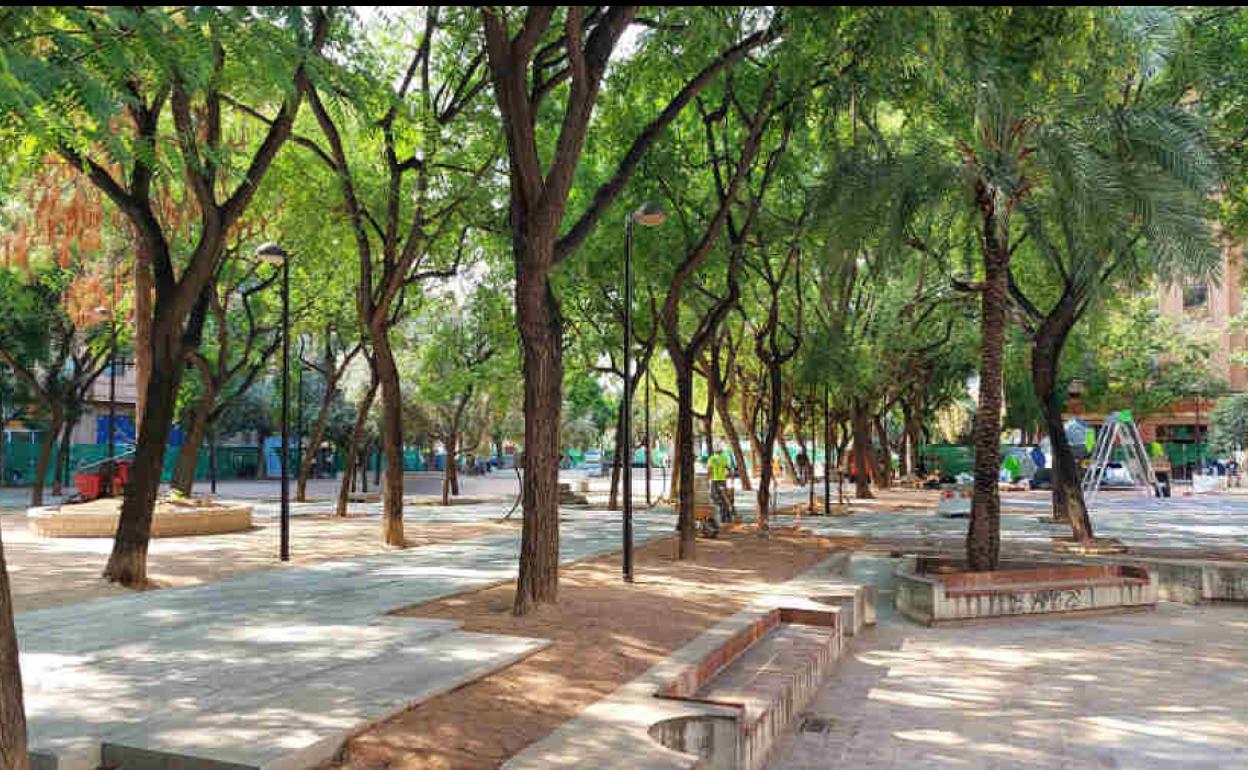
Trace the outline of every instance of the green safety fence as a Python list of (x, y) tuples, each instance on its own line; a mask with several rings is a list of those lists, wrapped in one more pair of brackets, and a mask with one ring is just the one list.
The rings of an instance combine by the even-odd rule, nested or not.
[(970, 447), (959, 445), (921, 445), (919, 449), (920, 458), (929, 472), (935, 471), (944, 476), (956, 476), (960, 474), (973, 472), (974, 464), (974, 453)]
[[(216, 448), (216, 473), (218, 480), (251, 479), (256, 477), (259, 454), (258, 447), (225, 446)], [(35, 476), (40, 448), (38, 444), (20, 442), (6, 444), (4, 461), (6, 485), (29, 484)], [(107, 459), (108, 447), (104, 444), (77, 444), (70, 447), (70, 463), (71, 473), (80, 468), (94, 465)], [(208, 447), (200, 450), (195, 473), (196, 480), (207, 480), (211, 474)], [(168, 447), (165, 454), (162, 476), (163, 481), (171, 480), (180, 447)], [(44, 483), (51, 483), (55, 472), (56, 455), (59, 448), (55, 446)], [(129, 451), (129, 446), (117, 445), (116, 456), (124, 457)], [(292, 453), (292, 469), (295, 460)]]

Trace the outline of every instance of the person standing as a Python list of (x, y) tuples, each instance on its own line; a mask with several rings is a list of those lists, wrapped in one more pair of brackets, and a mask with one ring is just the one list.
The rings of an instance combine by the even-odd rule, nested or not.
[(726, 485), (729, 463), (722, 450), (709, 455), (707, 462), (708, 473), (710, 477), (712, 499), (719, 509), (721, 522), (727, 523), (731, 521), (731, 507), (728, 502), (726, 491)]

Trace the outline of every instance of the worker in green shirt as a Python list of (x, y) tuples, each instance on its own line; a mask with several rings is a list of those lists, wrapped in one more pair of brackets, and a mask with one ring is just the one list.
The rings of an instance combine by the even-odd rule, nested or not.
[(730, 523), (732, 515), (725, 490), (729, 465), (728, 461), (722, 450), (713, 453), (708, 457), (707, 466), (710, 477), (712, 499), (719, 508), (721, 522)]

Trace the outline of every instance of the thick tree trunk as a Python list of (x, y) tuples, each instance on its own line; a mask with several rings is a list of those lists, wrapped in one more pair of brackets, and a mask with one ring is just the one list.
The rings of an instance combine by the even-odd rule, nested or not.
[(1032, 349), (1032, 376), (1033, 388), (1042, 408), (1046, 430), (1050, 439), (1053, 461), (1051, 472), (1053, 513), (1055, 520), (1069, 523), (1074, 537), (1079, 542), (1090, 542), (1094, 536), (1073, 451), (1067, 439), (1062, 417), (1057, 385), (1058, 369), (1061, 353), (1074, 319), (1062, 320), (1073, 314), (1073, 310), (1060, 316), (1052, 316), (1042, 325)]
[(979, 400), (975, 421), (974, 495), (966, 543), (968, 569), (975, 571), (995, 570), (999, 561), (1000, 537), (1000, 506), (998, 482), (1000, 463), (1000, 431), (1003, 378), (1002, 369), (1008, 295), (1007, 283), (1008, 247), (1000, 242), (996, 218), (988, 216), (983, 227), (983, 253), (985, 272), (981, 294), (981, 346)]
[(399, 376), (388, 338), (388, 330), (384, 325), (371, 331), (377, 377), (380, 385), (383, 412), (381, 435), (385, 466), (385, 485), (382, 491), (383, 509), (383, 542), (394, 547), (404, 547), (406, 543), (404, 532), (403, 507), (402, 405)]
[(523, 516), (520, 563), (513, 612), (518, 615), (528, 613), (535, 605), (557, 601), (559, 565), (559, 498), (558, 481), (560, 453), (563, 369), (562, 354), (562, 321), (558, 304), (546, 271), (529, 266), (523, 244), (517, 243), (516, 309), (523, 354), (525, 433), (522, 500)]
[(870, 486), (869, 475), (877, 467), (874, 448), (872, 444), (870, 423), (865, 405), (860, 402), (854, 402), (851, 411), (851, 424), (854, 459), (855, 498), (870, 499), (874, 497)]
[(30, 763), (27, 745), (27, 734), (23, 698), (23, 691), (19, 660), (19, 651), (15, 627), (12, 596), (3, 549), (3, 544), (0, 540), (0, 770), (29, 770)]
[(176, 397), (184, 366), (184, 358), (180, 353), (182, 330), (167, 319), (158, 318), (152, 329), (152, 366), (143, 403), (143, 412), (130, 483), (124, 495), (119, 523), (110, 557), (102, 575), (109, 580), (134, 589), (146, 585), (146, 557), (153, 511), (160, 483), (167, 441), (174, 417)]
[(695, 480), (695, 460), (693, 426), (693, 368), (678, 352), (670, 356), (675, 370), (677, 395), (676, 449), (678, 469), (679, 538), (678, 559), (691, 561), (696, 555)]
[(215, 393), (207, 390), (196, 405), (191, 428), (178, 452), (172, 482), (173, 489), (188, 497), (192, 494), (200, 450), (207, 434), (208, 424), (215, 399)]
[(43, 506), (45, 483), (53, 452), (61, 427), (62, 419), (59, 410), (52, 410), (48, 429), (41, 443), (31, 493), (31, 507)]

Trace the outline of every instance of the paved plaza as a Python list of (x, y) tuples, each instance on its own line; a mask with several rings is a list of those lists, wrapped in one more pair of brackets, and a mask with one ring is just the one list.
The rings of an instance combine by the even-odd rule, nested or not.
[[(514, 578), (519, 547), (518, 532), (304, 567), (254, 572), (195, 587), (155, 591), (21, 613), (17, 617), (33, 749), (70, 757), (110, 743), (115, 761), (126, 748), (211, 758), (256, 767), (336, 748), (345, 732), (505, 665), (542, 647), (544, 641), (459, 632), (456, 622), (387, 617), (388, 611)], [(616, 550), (619, 540), (618, 514), (582, 511), (565, 513), (560, 552), (567, 562)], [(668, 516), (638, 516), (636, 535), (641, 543), (672, 531)], [(476, 515), (502, 516), (498, 506), (480, 506)]]
[[(1126, 493), (1103, 493), (1091, 517), (1097, 536), (1117, 539), (1135, 549), (1167, 548), (1178, 551), (1209, 552), (1248, 559), (1248, 497), (1231, 495), (1158, 498)], [(882, 502), (853, 500), (854, 513), (833, 518), (803, 517), (800, 524), (818, 534), (833, 536), (861, 536), (886, 541), (895, 540), (935, 546), (963, 541), (967, 528), (967, 519), (943, 517), (932, 511), (890, 512)], [(1051, 543), (1053, 536), (1070, 536), (1070, 527), (1043, 521), (1052, 507), (1045, 494), (1009, 495), (1001, 496), (1004, 509), (1031, 509), (1036, 513), (1003, 513), (1001, 517), (1002, 546), (1034, 546)], [(800, 489), (783, 492), (780, 506), (805, 500)]]
[(892, 560), (855, 557), (858, 577), (882, 582), (879, 626), (859, 638), (768, 762), (770, 770), (809, 770), (828, 768), (946, 770), (973, 768), (980, 770), (1100, 770), (1106, 768), (1180, 768), (1198, 770), (1248, 767), (1248, 607), (1224, 605), (1188, 606), (1162, 602), (1155, 611), (1096, 617), (1013, 620), (926, 629), (892, 613), (888, 582)]
[[(249, 572), (195, 586), (123, 595), (18, 613), (17, 617), (33, 747), (66, 759), (96, 757), (105, 743), (105, 762), (133, 764), (141, 754), (206, 757), (252, 767), (301, 767), (332, 752), (350, 731), (542, 650), (545, 640), (465, 632), (456, 619), (396, 618), (386, 612), (514, 578), (520, 532), (514, 528), (400, 551)], [(1240, 606), (1186, 606), (1164, 603), (1154, 612), (1087, 618), (1062, 618), (925, 629), (891, 613), (890, 558), (855, 556), (855, 579), (880, 585), (881, 622), (876, 630), (860, 637), (772, 758), (771, 768), (1099, 768), (1248, 766), (1248, 610)], [(1092, 517), (1100, 535), (1122, 539), (1135, 550), (1163, 546), (1226, 553), (1248, 551), (1248, 498), (1237, 497), (1150, 499), (1107, 494)], [(816, 533), (943, 547), (962, 540), (967, 520), (855, 501), (855, 513), (834, 518), (804, 517), (800, 523)], [(618, 550), (619, 513), (564, 509), (561, 543), (565, 562)], [(495, 525), (511, 506), (502, 501), (472, 505), (407, 507), (410, 530)], [(1041, 547), (1062, 530), (1039, 521), (1048, 504), (1038, 495), (1005, 496), (1006, 508), (1037, 511), (1002, 515), (1004, 544)], [(155, 541), (153, 549), (181, 559), (229, 558), (222, 536)], [(108, 539), (37, 542), (59, 558), (98, 559), (108, 553)], [(295, 505), (295, 530), (310, 536), (331, 524), (324, 501)], [(638, 514), (637, 539), (643, 542), (671, 534), (671, 511)], [(255, 489), (260, 538), (274, 535), (277, 506)], [(380, 505), (352, 504), (352, 521), (370, 530), (380, 524)], [(805, 490), (785, 490), (780, 505), (804, 501)]]

